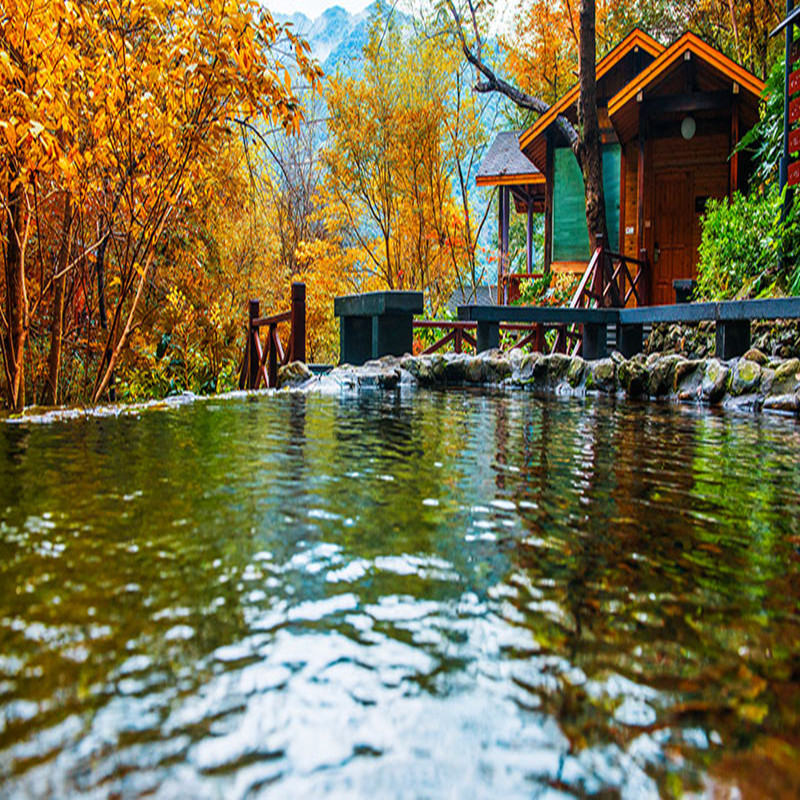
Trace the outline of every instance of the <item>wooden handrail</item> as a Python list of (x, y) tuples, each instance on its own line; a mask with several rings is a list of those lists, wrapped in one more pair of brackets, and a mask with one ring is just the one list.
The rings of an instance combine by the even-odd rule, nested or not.
[(291, 310), (286, 312), (282, 312), (271, 316), (257, 318), (251, 321), (251, 327), (257, 328), (277, 324), (283, 322), (290, 321), (292, 316)]

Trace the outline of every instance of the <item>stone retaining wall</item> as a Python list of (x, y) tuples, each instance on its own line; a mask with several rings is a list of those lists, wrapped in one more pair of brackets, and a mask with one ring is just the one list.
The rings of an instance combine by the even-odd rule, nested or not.
[(470, 385), (486, 385), (567, 395), (608, 394), (700, 404), (748, 412), (771, 411), (800, 415), (800, 358), (781, 359), (768, 357), (758, 349), (752, 349), (740, 359), (723, 362), (715, 358), (690, 359), (678, 354), (642, 354), (626, 361), (618, 352), (605, 359), (589, 362), (581, 358), (558, 354), (488, 351), (475, 356), (451, 353), (399, 358), (389, 357), (369, 362), (362, 367), (341, 366), (324, 376), (314, 377), (304, 364), (293, 363), (279, 372), (279, 387), (292, 386), (305, 390), (327, 392), (364, 387), (395, 388), (401, 385), (435, 387)]

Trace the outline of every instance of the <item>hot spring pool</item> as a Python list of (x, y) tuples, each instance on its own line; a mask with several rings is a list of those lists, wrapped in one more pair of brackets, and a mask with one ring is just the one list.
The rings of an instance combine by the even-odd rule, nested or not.
[(0, 424), (0, 795), (5, 797), (310, 798), (522, 798), (703, 796), (796, 797), (800, 792), (800, 429), (793, 420), (722, 416), (661, 406), (538, 399), (524, 393), (419, 392), (330, 398), (285, 393), (198, 402), (164, 411), (40, 424)]

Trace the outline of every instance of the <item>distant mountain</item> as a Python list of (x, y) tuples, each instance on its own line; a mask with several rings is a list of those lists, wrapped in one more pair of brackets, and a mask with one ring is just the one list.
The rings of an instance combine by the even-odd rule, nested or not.
[(320, 16), (313, 20), (299, 12), (291, 15), (273, 14), (275, 21), (283, 24), (291, 23), (295, 33), (309, 41), (312, 53), (322, 66), (326, 74), (334, 72), (338, 66), (348, 69), (352, 61), (361, 59), (362, 49), (367, 40), (369, 16), (370, 8), (358, 14), (351, 14), (339, 6), (334, 6), (324, 11)]
[[(273, 13), (275, 21), (283, 24), (291, 23), (296, 33), (309, 41), (313, 54), (322, 66), (326, 74), (333, 73), (339, 66), (347, 71), (360, 71), (360, 62), (362, 58), (362, 50), (368, 39), (369, 19), (375, 8), (375, 3), (359, 13), (351, 14), (339, 6), (332, 7), (324, 11), (319, 17), (312, 19), (299, 12), (289, 15)], [(396, 12), (399, 16), (402, 23), (409, 19), (400, 12)], [(264, 4), (269, 8), (268, 0)]]

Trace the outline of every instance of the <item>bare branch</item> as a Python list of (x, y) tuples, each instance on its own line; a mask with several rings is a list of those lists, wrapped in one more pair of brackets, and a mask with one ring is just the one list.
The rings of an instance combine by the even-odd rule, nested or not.
[[(480, 93), (497, 93), (503, 95), (519, 107), (533, 112), (541, 116), (550, 110), (550, 105), (540, 98), (523, 91), (497, 76), (495, 72), (482, 58), (482, 45), (475, 7), (472, 0), (468, 0), (469, 11), (475, 38), (474, 50), (467, 40), (463, 27), (461, 15), (455, 4), (455, 0), (445, 0), (445, 4), (451, 16), (466, 59), (483, 79), (476, 82), (474, 89)], [(579, 137), (574, 127), (562, 114), (556, 118), (556, 125), (574, 150)]]

